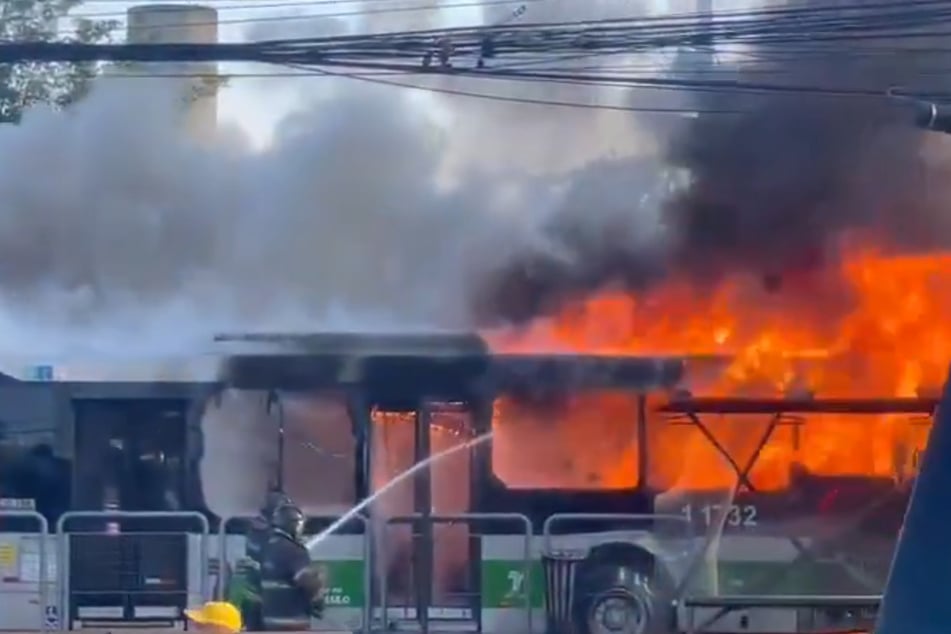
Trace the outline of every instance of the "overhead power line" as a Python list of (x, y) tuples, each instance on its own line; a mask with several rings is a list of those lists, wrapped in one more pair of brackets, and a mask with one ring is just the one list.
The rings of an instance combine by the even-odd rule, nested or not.
[[(886, 98), (895, 95), (887, 85), (879, 89), (837, 89), (814, 85), (751, 82), (735, 80), (696, 79), (650, 76), (598, 74), (594, 75), (579, 73), (481, 69), (450, 69), (434, 75), (438, 76), (517, 81), (539, 81), (552, 84), (564, 84), (640, 88), (646, 89), (728, 93), (732, 92), (789, 94), (799, 96), (807, 95), (818, 97), (845, 98)], [(417, 72), (413, 66), (396, 64), (378, 64), (367, 62), (358, 66), (365, 70), (399, 72), (410, 74)], [(353, 68), (356, 64), (338, 64), (327, 62), (319, 66), (342, 66)]]
[[(765, 12), (751, 12), (754, 18), (713, 20), (709, 25), (701, 20), (657, 19), (633, 19), (543, 24), (508, 24), (502, 27), (465, 27), (384, 34), (344, 36), (263, 42), (256, 45), (306, 48), (322, 55), (372, 51), (376, 56), (422, 54), (433, 48), (433, 38), (451, 37), (457, 51), (476, 51), (489, 39), (496, 54), (536, 52), (612, 52), (728, 41), (747, 43), (794, 42), (807, 38), (901, 37), (924, 36), (913, 29), (951, 22), (951, 3), (947, 0), (906, 0), (898, 12), (896, 4), (881, 4), (854, 19), (832, 18), (803, 13), (780, 18)], [(149, 51), (126, 44), (99, 45), (95, 48), (84, 48), (80, 45), (32, 42), (11, 42), (0, 49), (4, 61), (13, 62), (29, 59), (40, 61), (89, 61), (94, 55), (101, 54), (105, 60), (146, 61), (143, 57), (164, 61), (188, 61), (189, 54), (208, 62), (216, 46), (222, 61), (234, 61), (231, 56), (251, 45), (156, 45)], [(243, 61), (247, 54), (238, 54)]]
[[(797, 84), (655, 77), (588, 71), (519, 68), (517, 63), (547, 57), (555, 61), (566, 56), (623, 54), (725, 42), (759, 46), (807, 42), (811, 45), (864, 38), (897, 40), (940, 36), (942, 24), (951, 31), (951, 0), (907, 0), (850, 6), (845, 13), (783, 8), (722, 15), (708, 23), (695, 17), (666, 17), (541, 24), (509, 24), (499, 27), (464, 27), (366, 35), (354, 35), (236, 44), (121, 44), (95, 45), (54, 42), (19, 42), (0, 45), (0, 63), (109, 61), (132, 62), (184, 62), (239, 61), (326, 68), (350, 68), (411, 74), (423, 72), (493, 79), (634, 86), (662, 90), (757, 92), (834, 97), (884, 97), (888, 86), (872, 86), (849, 89)], [(495, 68), (480, 68), (479, 61), (504, 59), (507, 63)]]
[[(659, 29), (672, 27), (697, 29), (709, 25), (716, 29), (741, 26), (744, 21), (758, 21), (758, 26), (775, 28), (784, 22), (792, 25), (807, 33), (807, 27), (814, 25), (867, 28), (869, 18), (877, 17), (886, 19), (885, 25), (893, 29), (913, 16), (913, 12), (920, 9), (949, 8), (948, 0), (881, 0), (874, 2), (859, 2), (841, 5), (819, 6), (797, 4), (750, 10), (718, 12), (712, 22), (696, 13), (684, 13), (613, 20), (613, 22), (625, 22), (645, 28)], [(226, 24), (318, 20), (323, 18), (350, 17), (390, 13), (435, 11), (457, 8), (540, 3), (547, 0), (482, 0), (436, 5), (431, 4), (386, 8), (365, 8), (355, 11), (264, 16), (219, 20), (213, 24)], [(351, 0), (317, 0), (313, 3), (294, 3), (304, 7), (322, 3), (331, 4), (355, 1)], [(577, 26), (597, 26), (609, 21), (573, 22)], [(524, 23), (522, 28), (539, 28), (553, 25), (544, 23)], [(857, 19), (865, 20), (865, 25), (848, 24)], [(378, 3), (392, 0), (370, 0)], [(202, 23), (189, 23), (194, 26)]]
[[(778, 16), (809, 13), (814, 14), (838, 13), (843, 14), (869, 9), (900, 8), (920, 4), (914, 0), (905, 3), (898, 0), (880, 0), (821, 6), (817, 6), (808, 2), (791, 2), (779, 7), (738, 10), (716, 11), (716, 19), (723, 19)], [(309, 8), (321, 6), (335, 6), (351, 4), (374, 5), (400, 3), (406, 0), (292, 0), (283, 3), (265, 2), (258, 4), (234, 4), (215, 7), (218, 11), (235, 10), (253, 10), (265, 8)], [(331, 16), (325, 13), (299, 14), (290, 15), (254, 17), (236, 20), (235, 22), (253, 22), (265, 20), (304, 20)], [(641, 16), (634, 18), (643, 21), (696, 20), (702, 17), (696, 12), (680, 12), (654, 16)], [(108, 12), (74, 13), (63, 17), (82, 19), (121, 18), (125, 16), (126, 12), (106, 11)], [(404, 8), (410, 11), (438, 11), (444, 8), (452, 8), (451, 3)], [(352, 14), (362, 14), (373, 11), (388, 12), (398, 9), (364, 9)], [(480, 5), (492, 6), (492, 0), (483, 0)], [(943, 4), (946, 0), (933, 0), (932, 4)], [(230, 19), (223, 23), (233, 23)], [(620, 3), (626, 0), (616, 0)], [(509, 0), (508, 4), (516, 1)]]
[(418, 85), (371, 76), (365, 73), (352, 73), (319, 69), (311, 69), (304, 67), (288, 66), (303, 71), (308, 71), (324, 77), (343, 78), (374, 84), (445, 95), (458, 96), (500, 102), (524, 105), (538, 105), (554, 107), (629, 112), (645, 114), (654, 114), (684, 116), (711, 115), (733, 115), (742, 113), (734, 109), (696, 109), (669, 107), (627, 106), (598, 103), (586, 103), (482, 93), (472, 91), (450, 88)]
[[(242, 18), (227, 18), (210, 21), (192, 21), (182, 24), (189, 27), (288, 22), (298, 22), (327, 19), (352, 18), (376, 15), (447, 11), (456, 9), (507, 6), (515, 6), (543, 2), (547, 0), (471, 0), (460, 2), (449, 2), (434, 6), (425, 4), (405, 6), (368, 8), (345, 11), (258, 16)], [(85, 19), (102, 19), (108, 17), (124, 17), (124, 12), (94, 16), (84, 15), (68, 16), (68, 18)], [(137, 31), (147, 31), (151, 29), (168, 29), (168, 24), (136, 26)], [(68, 33), (69, 29), (57, 29), (61, 33)]]
[[(483, 93), (473, 91), (417, 84), (380, 78), (407, 77), (406, 73), (387, 71), (367, 71), (356, 73), (350, 73), (311, 68), (303, 68), (298, 70), (254, 73), (237, 73), (222, 75), (223, 79), (272, 79), (305, 78), (343, 79), (437, 94), (524, 105), (532, 105), (591, 110), (599, 110), (692, 117), (700, 115), (731, 115), (742, 114), (743, 110), (733, 109), (720, 109), (660, 107), (566, 101)], [(101, 78), (110, 80), (173, 79), (203, 78), (207, 75), (193, 73), (150, 73), (145, 75), (133, 73), (111, 73)]]
[[(308, 8), (327, 6), (381, 4), (404, 2), (406, 0), (287, 0), (283, 2), (276, 2), (272, 0), (262, 0), (258, 2), (246, 0), (240, 3), (220, 5), (212, 5), (217, 12), (240, 10), (283, 9)], [(84, 11), (71, 13), (66, 17), (80, 19), (97, 19), (126, 17), (127, 11), (111, 11), (89, 12)], [(127, 0), (114, 0), (118, 3), (127, 4)], [(180, 6), (188, 7), (187, 3)]]
[[(21, 61), (158, 61), (177, 62), (200, 61), (246, 61), (319, 63), (328, 60), (420, 57), (433, 51), (437, 39), (451, 38), (455, 57), (477, 54), (490, 45), (494, 56), (534, 53), (620, 53), (696, 44), (706, 40), (761, 44), (803, 41), (834, 41), (838, 39), (936, 36), (944, 33), (919, 30), (924, 26), (951, 22), (951, 3), (945, 1), (940, 9), (916, 10), (914, 4), (932, 4), (931, 2), (908, 0), (900, 19), (892, 13), (863, 16), (863, 22), (850, 24), (837, 21), (817, 21), (801, 15), (792, 20), (751, 20), (713, 25), (709, 32), (699, 29), (697, 24), (645, 24), (632, 20), (619, 20), (594, 23), (565, 23), (534, 26), (474, 27), (368, 35), (356, 35), (238, 44), (117, 44), (91, 45), (57, 42), (13, 42), (0, 45), (0, 62), (13, 63)], [(298, 59), (281, 59), (290, 56)]]

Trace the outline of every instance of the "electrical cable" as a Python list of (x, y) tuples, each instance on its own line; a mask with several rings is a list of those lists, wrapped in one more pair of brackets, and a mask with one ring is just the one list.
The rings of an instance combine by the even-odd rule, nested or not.
[[(506, 72), (479, 71), (464, 69), (453, 72), (424, 72), (413, 65), (366, 63), (323, 64), (316, 66), (283, 65), (304, 72), (290, 73), (238, 73), (221, 75), (223, 78), (250, 77), (303, 76), (308, 74), (357, 78), (362, 75), (391, 76), (416, 76), (468, 78), (595, 87), (626, 88), (699, 93), (709, 92), (722, 93), (772, 94), (831, 98), (871, 98), (892, 99), (895, 95), (894, 89), (889, 86), (878, 89), (834, 89), (818, 86), (749, 82), (727, 80), (615, 75), (589, 75), (565, 73), (527, 72), (510, 71)], [(115, 77), (139, 78), (160, 77), (208, 77), (208, 73), (130, 73), (125, 75), (111, 75)], [(327, 66), (334, 67), (359, 68), (362, 72), (354, 75), (328, 70)], [(432, 88), (436, 92), (457, 93), (476, 97), (480, 94), (456, 89)], [(934, 99), (937, 94), (916, 92), (913, 97)], [(531, 103), (548, 103), (532, 99)], [(420, 91), (427, 87), (416, 86)]]
[[(892, 0), (885, 0), (881, 2), (859, 2), (834, 6), (822, 7), (812, 6), (808, 3), (789, 3), (783, 6), (749, 10), (718, 11), (714, 15), (718, 18), (743, 17), (761, 17), (792, 14), (796, 13), (809, 14), (858, 10), (869, 8), (898, 8), (916, 4), (915, 0), (905, 3)], [(344, 4), (387, 3), (403, 2), (404, 0), (290, 0), (285, 3), (265, 3), (253, 5), (237, 4), (216, 7), (217, 11), (268, 8), (286, 8), (324, 6), (334, 6)], [(635, 19), (646, 21), (659, 21), (693, 19), (701, 17), (697, 12), (682, 12), (655, 16), (643, 16)], [(80, 19), (121, 18), (127, 16), (126, 12), (111, 12), (69, 14), (62, 17)], [(306, 19), (324, 17), (329, 14), (301, 14), (289, 16), (276, 16), (272, 19)], [(428, 5), (418, 10), (441, 10), (444, 5)], [(239, 19), (238, 22), (254, 22), (273, 18), (255, 18)], [(217, 24), (234, 22), (226, 20), (216, 22)], [(931, 0), (931, 2), (942, 3), (946, 0)], [(15, 15), (5, 19), (16, 19)]]
[[(246, 0), (240, 3), (223, 5), (210, 5), (213, 9), (219, 12), (223, 11), (298, 8), (309, 8), (321, 6), (380, 4), (403, 2), (406, 0), (287, 0), (283, 2), (276, 2), (272, 0), (261, 0), (257, 2), (253, 0)], [(78, 19), (93, 19), (122, 18), (127, 15), (127, 11), (103, 11), (101, 12), (83, 12), (71, 13), (63, 17)], [(118, 4), (127, 4), (127, 0), (113, 0)], [(178, 6), (188, 7), (189, 5), (183, 4)], [(98, 0), (99, 4), (104, 0)]]
[[(945, 93), (915, 91), (906, 95), (891, 89), (879, 91), (825, 91), (817, 88), (764, 85), (717, 86), (711, 87), (693, 80), (676, 78), (658, 79), (653, 81), (666, 81), (670, 85), (645, 85), (617, 79), (587, 80), (582, 81), (565, 78), (554, 79), (520, 76), (506, 79), (516, 83), (547, 83), (590, 87), (667, 90), (682, 92), (715, 92), (722, 95), (738, 92), (745, 93), (771, 93), (833, 97), (874, 97), (892, 100), (900, 96), (914, 99), (937, 100), (947, 99), (949, 95)], [(295, 72), (232, 73), (215, 75), (223, 81), (242, 78), (268, 79), (273, 78), (341, 77), (369, 81), (369, 77), (403, 77), (409, 75), (426, 75), (433, 77), (432, 73), (415, 73), (392, 69), (349, 73), (334, 72), (317, 68), (303, 68)], [(458, 89), (423, 86), (390, 81), (378, 81), (387, 84), (406, 88), (519, 103), (573, 107), (589, 107), (585, 104), (485, 94)], [(209, 75), (200, 73), (109, 73), (103, 78), (114, 79), (183, 78), (206, 79)], [(704, 114), (741, 114), (743, 110), (733, 109), (705, 111)], [(650, 111), (669, 112), (666, 108), (637, 107), (633, 111), (646, 112)], [(623, 110), (627, 108), (593, 104), (594, 109)], [(689, 109), (672, 109), (674, 113), (695, 112)]]
[(317, 74), (332, 77), (343, 78), (375, 84), (390, 86), (439, 94), (458, 96), (524, 105), (536, 105), (582, 109), (630, 112), (645, 114), (663, 114), (683, 116), (710, 115), (735, 115), (743, 112), (735, 110), (699, 110), (684, 108), (641, 107), (604, 104), (592, 104), (532, 98), (526, 98), (502, 95), (492, 95), (456, 89), (417, 85), (365, 76), (359, 74), (329, 71), (325, 69), (316, 70), (311, 68)]
[[(913, 8), (933, 6), (949, 6), (947, 0), (910, 0), (905, 3), (889, 1), (823, 7), (795, 6), (742, 11), (719, 12), (709, 21), (699, 19), (699, 14), (691, 13), (623, 19), (624, 22), (649, 25), (654, 29), (690, 26), (696, 27), (709, 24), (711, 28), (736, 22), (733, 18), (740, 18), (747, 21), (768, 18), (786, 19), (795, 17), (800, 29), (805, 25), (802, 19), (808, 17), (810, 22), (817, 20), (829, 22), (824, 13), (834, 12), (840, 21), (842, 12), (856, 11), (865, 9), (879, 11), (890, 9), (898, 10), (906, 14)], [(387, 9), (368, 9), (335, 13), (276, 16), (223, 20), (208, 24), (252, 23), (274, 21), (293, 21), (339, 17), (351, 17), (381, 13), (415, 11), (434, 11), (469, 6), (492, 6), (496, 4), (518, 4), (520, 0), (484, 0), (480, 2), (462, 3), (456, 5), (451, 3), (439, 6), (428, 5)], [(576, 26), (599, 25), (618, 20), (587, 21), (568, 23)], [(538, 28), (552, 25), (545, 23), (527, 23), (514, 28)], [(522, 3), (543, 2), (547, 0), (521, 0)], [(888, 14), (889, 21), (894, 18), (894, 14)], [(190, 23), (193, 27), (202, 23)], [(846, 16), (850, 18), (863, 16)]]
[[(934, 32), (920, 30), (925, 25), (951, 21), (951, 4), (945, 0), (908, 0), (899, 14), (881, 10), (895, 8), (894, 2), (869, 4), (861, 15), (847, 19), (816, 18), (797, 14), (795, 20), (762, 20), (726, 21), (727, 29), (715, 21), (704, 23), (707, 33), (698, 33), (693, 24), (680, 25), (668, 19), (645, 28), (643, 19), (619, 19), (580, 23), (556, 23), (533, 27), (523, 24), (494, 27), (465, 27), (370, 35), (355, 35), (237, 44), (195, 45), (94, 45), (24, 42), (0, 45), (0, 61), (14, 62), (30, 59), (37, 61), (245, 61), (358, 68), (418, 73), (420, 64), (397, 64), (390, 60), (420, 59), (433, 51), (437, 38), (453, 37), (454, 60), (476, 55), (490, 37), (497, 56), (511, 56), (517, 67), (523, 55), (626, 54), (696, 44), (701, 35), (712, 43), (723, 39), (761, 46), (786, 41), (840, 40), (859, 37), (934, 37)], [(629, 76), (613, 76), (602, 73), (534, 72), (479, 69), (479, 73), (457, 68), (438, 69), (445, 74), (468, 74), (500, 79), (563, 82), (615, 83), (692, 90), (787, 92), (793, 94), (813, 93), (834, 96), (883, 96), (877, 87), (836, 90), (827, 87), (707, 81)]]
[[(375, 15), (409, 13), (434, 12), (465, 8), (475, 8), (501, 6), (515, 6), (543, 2), (548, 0), (471, 0), (460, 2), (451, 2), (435, 6), (431, 5), (419, 5), (385, 8), (370, 8), (355, 10), (325, 13), (299, 14), (220, 19), (213, 21), (192, 21), (182, 24), (183, 27), (215, 26), (245, 24), (253, 24), (283, 22), (295, 22), (328, 19), (351, 18)], [(161, 24), (135, 26), (137, 32), (175, 28), (175, 25)], [(71, 29), (67, 27), (57, 27), (56, 35), (70, 34)], [(69, 18), (88, 19), (80, 16), (68, 16)], [(122, 25), (116, 25), (115, 29), (122, 28)]]
[[(536, 38), (537, 46), (529, 46), (533, 42), (517, 41), (509, 45), (509, 50), (506, 50), (507, 41), (501, 37), (508, 34), (512, 40), (519, 35), (513, 27), (512, 33), (483, 35), (483, 39), (491, 36), (498, 55), (508, 52), (521, 52), (532, 51), (542, 53), (553, 53), (566, 48), (556, 46), (555, 38), (560, 36), (564, 38), (571, 37), (568, 50), (593, 49), (600, 53), (627, 52), (636, 49), (659, 48), (692, 43), (697, 38), (696, 33), (680, 29), (686, 37), (675, 38), (679, 33), (663, 33), (666, 39), (657, 37), (659, 32), (655, 29), (650, 34), (654, 39), (639, 42), (630, 38), (631, 28), (627, 29), (623, 39), (606, 37), (602, 28), (601, 41), (591, 40), (578, 41), (589, 32), (579, 32), (577, 28), (567, 33), (548, 30), (539, 34)], [(431, 42), (421, 39), (430, 33), (435, 37), (438, 31), (409, 33), (401, 40), (397, 39), (390, 39), (391, 50), (406, 50), (411, 47), (422, 53), (427, 46), (431, 46)], [(724, 35), (738, 38), (745, 35), (744, 42), (765, 43), (769, 39), (778, 42), (777, 29), (773, 28), (771, 33), (747, 29), (743, 32), (734, 27), (733, 31)], [(802, 37), (804, 27), (813, 27), (804, 31), (815, 39), (818, 24), (804, 24), (799, 20), (792, 33), (778, 33), (791, 41), (796, 41)], [(951, 16), (951, 12), (946, 11), (941, 14), (933, 12), (916, 16), (910, 26), (917, 26), (924, 23), (933, 24), (938, 17), (947, 20)], [(345, 44), (352, 46), (359, 41), (364, 44), (374, 41), (364, 36), (342, 36), (328, 40), (339, 46)], [(443, 37), (474, 35), (471, 29), (456, 31), (443, 29)], [(872, 35), (877, 38), (885, 37), (893, 34), (878, 29)], [(891, 24), (894, 32), (894, 15), (885, 15), (886, 24)], [(461, 44), (462, 48), (474, 49), (478, 41), (471, 44)], [(717, 40), (725, 34), (713, 32), (711, 39)], [(406, 41), (414, 37), (416, 41)], [(379, 45), (374, 47), (379, 52)], [(921, 33), (913, 35), (920, 37)]]
[[(858, 90), (836, 89), (819, 86), (793, 85), (747, 82), (736, 80), (698, 80), (640, 76), (618, 76), (600, 75), (594, 76), (581, 74), (508, 71), (494, 72), (490, 70), (466, 69), (447, 69), (443, 71), (427, 73), (434, 76), (488, 79), (501, 79), (517, 81), (540, 81), (553, 84), (599, 85), (659, 90), (673, 90), (691, 92), (731, 92), (788, 94), (798, 96), (807, 96), (842, 98), (889, 98), (888, 88)], [(387, 63), (338, 63), (330, 61), (319, 64), (320, 70), (325, 70), (328, 66), (392, 71), (413, 73), (415, 66)]]
[[(770, 28), (771, 33), (762, 29), (762, 25), (752, 25), (755, 27), (759, 26), (759, 31), (748, 29), (739, 29), (736, 24), (733, 24), (730, 32), (723, 32), (723, 28), (717, 33), (716, 24), (714, 21), (712, 30), (710, 37), (714, 39), (722, 39), (725, 37), (740, 38), (744, 36), (748, 39), (755, 37), (760, 43), (765, 41), (764, 35), (770, 35), (774, 41), (777, 40), (777, 33), (782, 34), (777, 27), (778, 26), (775, 22), (771, 23)], [(828, 26), (830, 23), (828, 19), (820, 23), (814, 22), (806, 22), (802, 19), (797, 19), (794, 26), (795, 30), (791, 33), (794, 41), (804, 33), (810, 33), (811, 36), (815, 36), (820, 26)], [(470, 37), (474, 31), (472, 27), (467, 27), (460, 32), (454, 29), (433, 30), (426, 32), (417, 32), (410, 34), (405, 34), (404, 38), (414, 36), (418, 38), (430, 33), (434, 36), (440, 32), (445, 36), (463, 35), (467, 30)], [(655, 27), (651, 29), (651, 34), (655, 36), (662, 35), (676, 36), (682, 33), (688, 37), (687, 43), (698, 36), (696, 33), (684, 28), (678, 28), (675, 31), (667, 27), (663, 32)], [(934, 10), (922, 15), (915, 15), (915, 20), (911, 22), (912, 27), (921, 22), (933, 24), (937, 18), (948, 18), (948, 11), (938, 14)], [(583, 43), (589, 48), (595, 47), (602, 50), (607, 49), (613, 42), (605, 36), (604, 28), (601, 28), (601, 38), (605, 43), (591, 42), (587, 42)], [(535, 47), (535, 50), (539, 50), (552, 49), (551, 40), (559, 34), (551, 32), (551, 25), (546, 25), (547, 30), (543, 35), (546, 42), (544, 47)], [(627, 33), (621, 33), (628, 36), (625, 39), (616, 41), (613, 45), (616, 47), (636, 45), (638, 43), (630, 38), (631, 33), (633, 29), (629, 26), (626, 26)], [(344, 36), (325, 41), (345, 42), (348, 41), (352, 42), (362, 40), (366, 41), (368, 37), (379, 39), (380, 36)], [(885, 24), (894, 31), (896, 24), (895, 16), (891, 14), (887, 14), (884, 16), (876, 16), (886, 20)], [(671, 45), (676, 43), (675, 39), (662, 42), (646, 42), (640, 46), (646, 46)], [(524, 28), (522, 24), (513, 26), (506, 27), (507, 31), (517, 33)], [(495, 45), (497, 49), (505, 46), (505, 40), (498, 40), (499, 35), (492, 35), (497, 41)], [(572, 24), (572, 30), (569, 35), (573, 34), (577, 39), (578, 33), (578, 29), (576, 24)], [(907, 22), (910, 11), (909, 7), (911, 3), (905, 5), (905, 19)], [(489, 28), (482, 28), (481, 31), (485, 33), (492, 30)], [(880, 32), (876, 34), (883, 38), (887, 33)], [(831, 25), (841, 29), (841, 25), (836, 23)], [(790, 34), (787, 29), (786, 37), (789, 38)], [(867, 30), (869, 25), (864, 25)], [(933, 1), (926, 4), (934, 4)], [(864, 20), (868, 21), (868, 15)], [(946, 2), (943, 6), (948, 6)], [(853, 26), (852, 31), (856, 30)], [(561, 34), (563, 38), (565, 34)], [(522, 46), (524, 50), (524, 42)], [(500, 50), (501, 53), (505, 52)]]
[[(150, 73), (142, 73), (108, 72), (97, 76), (95, 80), (118, 79), (140, 80), (145, 79), (207, 79), (211, 77), (227, 82), (234, 79), (276, 79), (322, 77), (330, 77), (325, 73), (317, 72), (312, 70), (302, 71), (293, 72), (288, 71), (221, 73), (211, 76), (206, 73), (186, 72)], [(392, 76), (405, 77), (406, 73), (398, 71), (368, 71), (359, 73), (363, 76)]]

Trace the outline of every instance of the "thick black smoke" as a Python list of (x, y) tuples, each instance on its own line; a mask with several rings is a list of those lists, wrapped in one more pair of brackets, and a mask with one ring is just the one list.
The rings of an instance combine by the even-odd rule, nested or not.
[[(885, 96), (889, 88), (946, 92), (947, 47), (931, 38), (912, 37), (910, 29), (887, 39), (856, 39), (843, 30), (832, 39), (791, 43), (763, 43), (720, 51), (719, 62), (705, 73), (696, 67), (684, 79), (714, 79), (718, 85), (691, 92), (689, 103), (701, 114), (671, 134), (666, 143), (666, 176), (645, 162), (617, 163), (615, 178), (627, 178), (630, 195), (609, 210), (581, 209), (571, 195), (542, 230), (549, 242), (558, 246), (553, 253), (533, 253), (501, 266), (478, 299), (483, 315), (490, 320), (523, 321), (558, 307), (563, 302), (615, 284), (642, 290), (674, 273), (707, 282), (738, 270), (760, 274), (770, 288), (779, 288), (786, 271), (830, 265), (849, 241), (874, 239), (886, 247), (916, 248), (942, 246), (951, 238), (951, 226), (943, 218), (949, 191), (935, 162), (924, 155), (937, 138), (914, 128), (907, 104)], [(844, 20), (859, 24), (873, 9), (821, 13), (826, 24)], [(659, 200), (673, 174), (686, 175), (686, 184)], [(737, 85), (798, 87), (802, 90), (738, 90)], [(814, 0), (813, 5), (829, 8), (830, 0)], [(875, 91), (882, 96), (858, 96), (854, 93)], [(727, 111), (736, 114), (703, 114)]]
[(556, 212), (537, 229), (536, 250), (525, 250), (522, 246), (512, 257), (500, 259), (498, 267), (483, 278), (474, 303), (476, 317), (486, 323), (523, 322), (557, 309), (561, 304), (610, 284), (618, 284), (638, 289), (661, 277), (667, 265), (668, 240), (656, 214), (668, 194), (668, 182), (654, 159), (647, 158), (616, 161), (603, 160), (592, 163), (575, 175)]
[[(885, 96), (890, 87), (936, 88), (939, 76), (926, 72), (948, 62), (927, 51), (933, 45), (908, 36), (873, 41), (851, 39), (844, 30), (834, 42), (760, 45), (743, 57), (747, 60), (722, 78), (740, 83), (803, 88), (792, 92), (727, 93), (717, 92), (698, 93), (696, 100), (698, 110), (737, 109), (744, 115), (701, 117), (670, 144), (668, 158), (671, 164), (690, 170), (692, 185), (670, 203), (667, 214), (678, 235), (673, 265), (707, 273), (739, 268), (777, 275), (788, 269), (819, 266), (835, 256), (845, 235), (862, 231), (893, 244), (917, 245), (935, 235), (941, 210), (927, 197), (927, 167), (921, 156), (926, 135), (915, 128), (906, 105)], [(825, 15), (830, 22), (846, 17), (859, 21), (873, 10), (853, 10)], [(813, 5), (829, 7), (829, 0), (814, 1)], [(876, 92), (882, 97), (845, 94)]]

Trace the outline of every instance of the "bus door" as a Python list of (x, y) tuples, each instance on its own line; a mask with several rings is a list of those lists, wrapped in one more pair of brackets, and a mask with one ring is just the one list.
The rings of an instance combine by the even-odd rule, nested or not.
[[(75, 479), (73, 509), (92, 511), (179, 511), (184, 509), (187, 400), (78, 399), (73, 402), (75, 428)], [(187, 530), (195, 528), (178, 520), (143, 519), (129, 520), (76, 518), (65, 527), (72, 534), (69, 541), (70, 565), (69, 613), (71, 622), (149, 621), (177, 619), (188, 602)]]
[[(374, 417), (373, 457), (375, 474), (386, 473), (386, 477), (374, 477), (374, 489), (422, 461), (431, 459), (431, 464), (386, 494), (375, 511), (387, 517), (414, 515), (424, 516), (454, 515), (470, 511), (471, 449), (464, 445), (473, 438), (471, 409), (466, 404), (426, 401), (415, 412), (378, 413)], [(457, 629), (467, 623), (475, 628), (479, 613), (478, 579), (479, 543), (464, 522), (448, 523), (423, 520), (410, 523), (405, 522), (388, 526), (385, 534), (387, 597), (391, 623), (404, 630), (424, 627), (424, 621), (455, 622)]]

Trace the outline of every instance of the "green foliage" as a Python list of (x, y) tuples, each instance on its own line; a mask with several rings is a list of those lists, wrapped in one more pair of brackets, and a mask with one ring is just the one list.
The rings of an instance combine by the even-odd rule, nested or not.
[[(99, 62), (79, 63), (27, 63), (0, 65), (0, 122), (18, 122), (25, 108), (37, 103), (49, 103), (62, 108), (82, 98), (88, 91), (91, 79), (102, 69)], [(0, 36), (3, 40), (58, 41), (89, 43), (109, 42), (111, 33), (119, 26), (116, 20), (97, 20), (69, 17), (68, 13), (81, 5), (83, 0), (0, 0)]]

